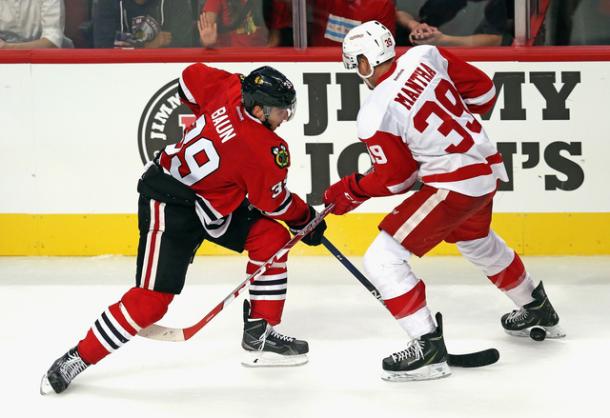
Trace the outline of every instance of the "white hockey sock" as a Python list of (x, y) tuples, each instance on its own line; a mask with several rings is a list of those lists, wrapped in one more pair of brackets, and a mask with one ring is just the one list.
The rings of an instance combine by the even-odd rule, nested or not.
[(425, 334), (432, 332), (436, 329), (436, 325), (432, 317), (432, 315), (428, 307), (424, 305), (424, 307), (413, 313), (397, 320), (399, 324), (405, 331), (411, 339), (418, 338)]
[(514, 288), (507, 291), (505, 293), (519, 308), (533, 301), (532, 293), (536, 286), (535, 285), (533, 280), (527, 272), (526, 275), (522, 282)]

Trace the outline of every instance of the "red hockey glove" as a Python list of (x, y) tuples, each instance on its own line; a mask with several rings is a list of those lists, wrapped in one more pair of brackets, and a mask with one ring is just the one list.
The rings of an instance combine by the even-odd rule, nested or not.
[(360, 188), (358, 184), (358, 179), (363, 176), (355, 172), (354, 174), (344, 177), (336, 183), (328, 187), (324, 194), (324, 201), (325, 205), (329, 205), (334, 202), (334, 207), (331, 212), (336, 215), (341, 215), (353, 210), (370, 198), (369, 197), (358, 194)]

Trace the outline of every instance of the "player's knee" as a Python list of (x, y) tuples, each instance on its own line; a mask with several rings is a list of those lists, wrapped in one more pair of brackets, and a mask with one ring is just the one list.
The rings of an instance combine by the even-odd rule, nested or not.
[(383, 287), (391, 283), (398, 283), (403, 281), (410, 273), (410, 268), (408, 262), (411, 253), (384, 231), (382, 230), (366, 251), (363, 261), (366, 273), (376, 286)]
[(270, 251), (273, 253), (268, 255), (271, 256), (281, 248), (291, 239), (290, 233), (286, 227), (279, 223), (275, 221), (271, 221), (266, 223), (266, 234), (269, 239), (269, 243)]
[(167, 293), (159, 292), (141, 288), (132, 288), (121, 298), (121, 303), (124, 305), (132, 319), (142, 328), (146, 327), (160, 320), (166, 313), (169, 305), (173, 299), (174, 295)]
[(247, 243), (247, 248), (249, 252), (250, 258), (257, 260), (265, 260), (271, 257), (289, 241), (291, 237), (288, 229), (276, 221), (267, 218), (263, 218), (258, 221), (252, 226)]
[(482, 238), (472, 240), (464, 241), (459, 241), (455, 244), (460, 252), (465, 255), (479, 251), (485, 251), (491, 246), (489, 245), (494, 243), (492, 237), (493, 233), (491, 230), (488, 235)]
[(512, 250), (508, 249), (504, 241), (491, 230), (486, 237), (474, 240), (466, 241), (460, 241), (456, 243), (457, 247), (461, 254), (471, 259), (486, 259), (507, 251), (512, 253)]
[(490, 230), (489, 235), (481, 239), (466, 241), (461, 241), (456, 243), (460, 253), (476, 266), (482, 269), (487, 276), (496, 275), (510, 265), (516, 254), (503, 240)]
[(270, 234), (274, 237), (275, 247), (276, 247), (275, 252), (281, 248), (291, 239), (291, 235), (288, 229), (279, 223), (274, 221), (273, 225), (270, 229)]

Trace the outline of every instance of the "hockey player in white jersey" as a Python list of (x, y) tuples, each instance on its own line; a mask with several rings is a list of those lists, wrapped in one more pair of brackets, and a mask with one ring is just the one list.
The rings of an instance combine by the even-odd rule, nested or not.
[(493, 200), (499, 180), (506, 181), (507, 177), (502, 157), (472, 113), (483, 114), (492, 108), (496, 96), (493, 81), (481, 71), (446, 51), (432, 46), (419, 46), (410, 49), (399, 58), (395, 58), (395, 43), (391, 32), (377, 21), (370, 21), (352, 29), (343, 40), (343, 60), (347, 69), (355, 69), (372, 92), (361, 107), (357, 120), (358, 136), (366, 145), (374, 167), (365, 175), (355, 173), (330, 186), (324, 193), (325, 204), (335, 203), (333, 213), (339, 215), (354, 209), (369, 198), (405, 193), (419, 180), (422, 184), (420, 189), (408, 197), (383, 219), (379, 226), (380, 232), (364, 255), (364, 265), (369, 279), (378, 289), (388, 309), (411, 339), (406, 348), (383, 359), (384, 379), (397, 381), (432, 379), (450, 375), (439, 313), (435, 320), (426, 304), (425, 285), (412, 271), (408, 263), (411, 253), (421, 257), (442, 241), (456, 244), (461, 254), (482, 270), (487, 277), (517, 305), (517, 309), (502, 316), (501, 325), (510, 335), (529, 336), (531, 329), (541, 330), (548, 339), (565, 336), (558, 324), (559, 318), (546, 295), (542, 282), (535, 283), (526, 270), (518, 254), (490, 229)]

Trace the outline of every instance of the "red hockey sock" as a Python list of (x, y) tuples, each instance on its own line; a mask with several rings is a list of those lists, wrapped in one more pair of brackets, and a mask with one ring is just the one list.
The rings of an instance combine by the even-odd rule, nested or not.
[[(251, 304), (251, 318), (262, 318), (272, 325), (277, 325), (281, 321), (287, 288), (287, 269), (286, 265), (287, 255), (284, 255), (251, 284), (249, 289)], [(277, 222), (267, 218), (261, 218), (250, 229), (245, 247), (250, 257), (246, 271), (248, 275), (253, 273), (266, 261), (270, 258), (290, 239), (290, 235), (286, 228)]]
[(496, 287), (506, 292), (518, 286), (523, 281), (526, 276), (526, 272), (523, 264), (518, 254), (514, 251), (514, 257), (511, 263), (504, 269), (498, 273), (492, 276), (488, 276), (488, 277)]
[[(249, 289), (251, 305), (251, 318), (260, 318), (264, 319), (271, 325), (276, 325), (280, 323), (285, 302), (287, 283), (287, 269), (284, 267), (272, 267), (259, 277), (251, 284)], [(260, 267), (259, 265), (249, 262), (247, 266), (247, 274), (250, 274)], [(285, 265), (286, 257), (277, 262), (278, 265)]]
[(384, 300), (387, 308), (396, 319), (400, 319), (414, 313), (426, 305), (425, 285), (423, 281), (419, 280), (413, 288), (405, 293), (396, 297), (390, 299)]
[(173, 295), (140, 288), (132, 288), (122, 297), (121, 301), (110, 306), (96, 320), (83, 339), (78, 343), (78, 350), (83, 360), (89, 364), (95, 364), (112, 352), (124, 345), (142, 328), (146, 327), (161, 319), (166, 312), (169, 304), (173, 300)]

